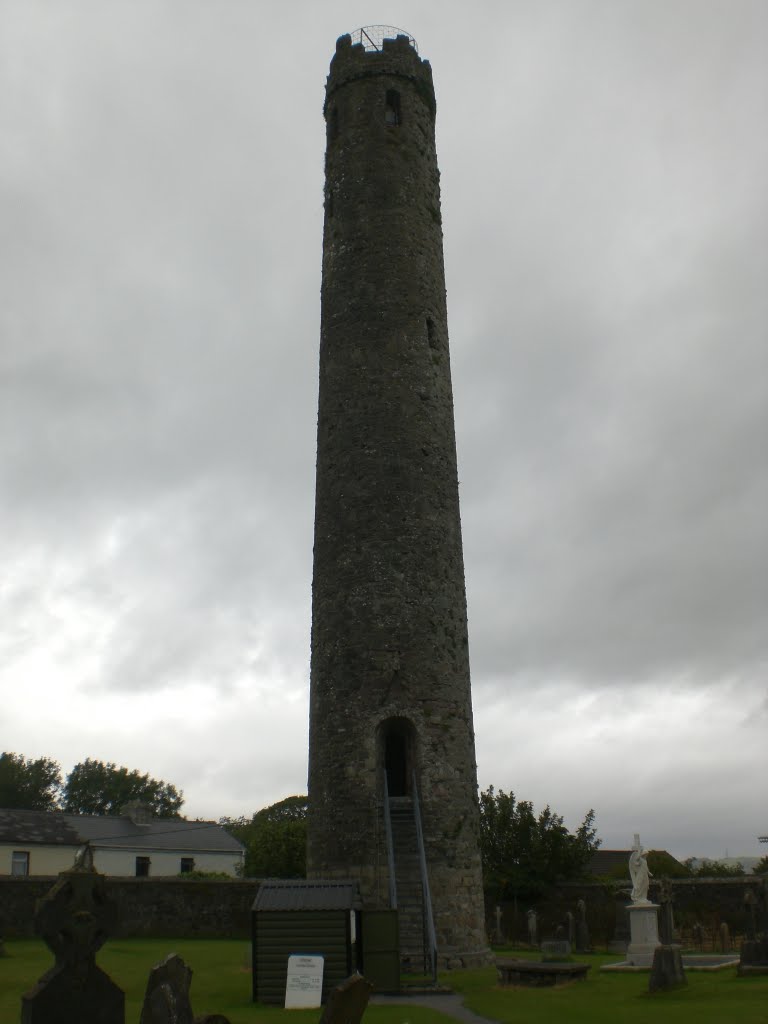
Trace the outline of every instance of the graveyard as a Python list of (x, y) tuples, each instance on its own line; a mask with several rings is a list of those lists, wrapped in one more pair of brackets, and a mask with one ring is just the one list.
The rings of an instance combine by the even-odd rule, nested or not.
[[(768, 1005), (768, 977), (738, 978), (734, 967), (715, 972), (689, 972), (687, 987), (676, 991), (649, 995), (647, 974), (613, 975), (600, 972), (599, 967), (616, 959), (614, 953), (579, 954), (577, 960), (591, 965), (586, 979), (553, 988), (500, 988), (493, 968), (441, 973), (439, 981), (463, 998), (466, 1006), (480, 1016), (507, 1024), (583, 1024), (615, 1024), (616, 1020), (628, 1024), (718, 1024), (730, 1020), (745, 1024), (765, 1024)], [(150, 968), (172, 952), (178, 953), (192, 970), (190, 996), (195, 1015), (221, 1013), (233, 1024), (275, 1024), (279, 1021), (320, 1021), (320, 1009), (288, 1010), (251, 1002), (250, 944), (243, 940), (124, 939), (108, 941), (97, 956), (98, 964), (125, 993), (125, 1024), (138, 1024)], [(39, 939), (7, 939), (5, 957), (0, 957), (0, 1020), (8, 1023), (20, 1020), (20, 998), (51, 965), (51, 954)], [(376, 1005), (375, 997), (362, 1018), (368, 1024), (445, 1024), (451, 1017), (417, 1003)], [(498, 957), (533, 958), (531, 950), (500, 948), (495, 951)]]

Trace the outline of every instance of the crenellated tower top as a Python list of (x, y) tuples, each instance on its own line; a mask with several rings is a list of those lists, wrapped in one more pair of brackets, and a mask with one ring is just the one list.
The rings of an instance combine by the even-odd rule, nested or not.
[(409, 79), (415, 84), (434, 114), (435, 103), (431, 64), (419, 58), (416, 40), (407, 32), (391, 26), (369, 26), (339, 37), (336, 44), (336, 51), (331, 63), (326, 88), (326, 103), (337, 89), (353, 81), (375, 75), (387, 75)]

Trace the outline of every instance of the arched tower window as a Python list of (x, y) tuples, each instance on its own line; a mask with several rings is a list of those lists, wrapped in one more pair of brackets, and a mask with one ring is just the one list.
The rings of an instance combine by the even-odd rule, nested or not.
[(416, 765), (415, 748), (415, 730), (411, 722), (404, 718), (391, 718), (380, 725), (380, 755), (382, 768), (386, 776), (389, 797), (407, 796), (411, 794), (413, 773)]
[(385, 101), (385, 123), (389, 126), (396, 126), (401, 124), (401, 114), (400, 95), (397, 90), (387, 90)]

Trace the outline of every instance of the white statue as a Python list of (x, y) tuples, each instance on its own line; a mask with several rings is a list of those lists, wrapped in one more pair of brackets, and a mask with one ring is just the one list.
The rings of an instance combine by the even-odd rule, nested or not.
[(648, 896), (649, 880), (651, 876), (647, 863), (647, 853), (640, 843), (639, 834), (635, 834), (633, 847), (629, 860), (629, 870), (633, 887), (631, 894), (632, 902), (636, 904), (649, 903)]

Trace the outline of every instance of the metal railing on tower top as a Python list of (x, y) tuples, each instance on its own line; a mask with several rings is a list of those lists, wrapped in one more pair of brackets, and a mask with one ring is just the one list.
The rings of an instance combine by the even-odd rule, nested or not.
[(375, 25), (358, 28), (350, 33), (353, 45), (362, 44), (366, 51), (381, 51), (385, 39), (394, 39), (399, 36), (406, 36), (412, 48), (418, 53), (418, 47), (415, 38), (403, 29), (387, 25)]

